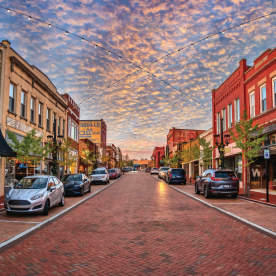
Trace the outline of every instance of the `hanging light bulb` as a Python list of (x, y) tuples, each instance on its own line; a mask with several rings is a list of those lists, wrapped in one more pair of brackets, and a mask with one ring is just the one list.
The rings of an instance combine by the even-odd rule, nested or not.
[(31, 21), (32, 19), (31, 15), (30, 17), (29, 15), (28, 20)]
[(7, 13), (11, 13), (11, 10), (9, 9), (7, 9)]
[(64, 35), (65, 34), (66, 37), (69, 33), (68, 31), (65, 31)]
[(53, 27), (52, 26), (49, 22), (48, 27), (49, 28)]

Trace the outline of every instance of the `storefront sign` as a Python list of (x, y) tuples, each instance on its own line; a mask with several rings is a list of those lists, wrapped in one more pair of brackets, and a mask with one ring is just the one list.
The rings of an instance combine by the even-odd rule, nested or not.
[(264, 159), (270, 159), (270, 153), (269, 149), (264, 149)]
[(82, 139), (88, 139), (92, 141), (94, 143), (100, 144), (101, 142), (101, 122), (99, 121), (87, 121), (83, 122), (80, 122), (80, 126), (79, 137)]

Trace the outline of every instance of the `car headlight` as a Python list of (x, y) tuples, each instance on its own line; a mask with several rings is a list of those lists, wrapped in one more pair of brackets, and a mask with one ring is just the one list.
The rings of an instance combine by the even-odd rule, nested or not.
[(43, 197), (43, 194), (38, 194), (34, 196), (30, 199), (32, 200), (36, 200)]

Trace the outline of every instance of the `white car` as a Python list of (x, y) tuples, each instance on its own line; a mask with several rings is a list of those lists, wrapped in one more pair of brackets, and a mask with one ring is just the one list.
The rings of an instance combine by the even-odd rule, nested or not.
[(158, 178), (165, 179), (166, 177), (166, 175), (167, 171), (171, 168), (167, 167), (160, 167), (159, 170)]
[(16, 184), (9, 191), (5, 198), (5, 205), (6, 211), (8, 215), (12, 213), (33, 213), (40, 212), (47, 216), (50, 208), (58, 205), (63, 206), (64, 204), (64, 188), (63, 184), (57, 177), (48, 175), (35, 175), (33, 176), (28, 176), (23, 178)]
[(109, 175), (108, 170), (104, 167), (100, 167), (102, 168), (98, 168), (94, 170), (93, 169), (91, 176), (90, 175), (91, 184), (108, 184), (109, 182)]
[(159, 169), (155, 167), (153, 168), (152, 168), (150, 173), (151, 175), (155, 174), (158, 175), (159, 173)]

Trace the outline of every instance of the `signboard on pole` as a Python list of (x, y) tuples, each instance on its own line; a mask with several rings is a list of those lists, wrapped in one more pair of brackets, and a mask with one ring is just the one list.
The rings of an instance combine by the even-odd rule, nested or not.
[(265, 149), (264, 150), (264, 159), (270, 159), (270, 153), (269, 148)]

